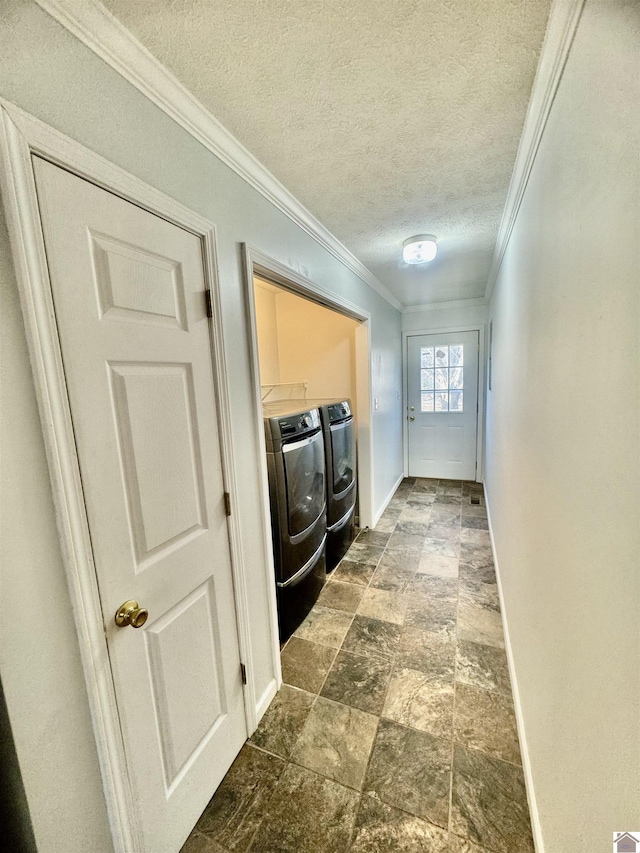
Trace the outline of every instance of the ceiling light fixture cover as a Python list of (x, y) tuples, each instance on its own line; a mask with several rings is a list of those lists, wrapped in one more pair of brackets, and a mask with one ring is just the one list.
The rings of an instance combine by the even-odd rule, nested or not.
[(403, 260), (408, 264), (421, 264), (429, 262), (435, 258), (437, 251), (436, 238), (432, 235), (423, 234), (412, 237), (404, 241), (403, 246)]

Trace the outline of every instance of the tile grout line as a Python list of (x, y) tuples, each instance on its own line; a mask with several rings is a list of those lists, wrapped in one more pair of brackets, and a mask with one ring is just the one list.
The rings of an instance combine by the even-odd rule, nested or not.
[[(362, 804), (363, 797), (367, 795), (365, 791), (365, 786), (382, 720), (382, 714), (395, 669), (397, 653), (394, 646), (394, 652), (391, 657), (390, 662), (390, 674), (388, 679), (384, 696), (380, 705), (380, 712), (377, 716), (377, 722), (375, 734), (372, 740), (362, 781), (356, 814), (356, 818), (353, 824), (348, 842), (347, 851), (351, 849), (357, 829), (357, 820)], [(365, 590), (369, 589), (386, 551), (388, 548), (388, 544), (396, 529), (398, 521), (397, 519), (390, 533), (379, 560), (370, 578)], [(401, 627), (404, 627), (404, 620), (406, 617), (406, 610)], [(403, 504), (403, 509), (406, 505), (408, 497)], [(413, 492), (413, 487), (409, 493)], [(398, 517), (402, 514), (402, 510)]]
[[(459, 646), (459, 631), (458, 633), (459, 619), (460, 587), (460, 547), (458, 553), (456, 610), (455, 646), (453, 692), (452, 715), (451, 726), (452, 724), (451, 738), (451, 756), (449, 802), (448, 825), (448, 833), (451, 837), (452, 829), (453, 780), (454, 774), (454, 769), (455, 747), (456, 740), (455, 733), (456, 709), (458, 652)], [(460, 530), (462, 516), (460, 512)]]
[[(451, 744), (450, 755), (449, 788), (447, 823), (446, 831), (448, 841), (450, 840), (451, 830), (450, 826), (451, 822), (452, 793), (453, 781), (453, 756), (455, 743), (454, 734), (455, 699), (458, 637), (458, 611), (459, 589), (459, 543), (458, 545), (458, 570), (456, 582), (456, 622), (454, 646), (454, 665), (453, 690), (452, 719), (451, 717)], [(432, 509), (435, 504), (435, 499), (433, 504), (431, 504), (430, 517), (431, 519)], [(458, 524), (461, 529), (461, 511)], [(440, 485), (439, 479), (436, 488)], [(394, 673), (395, 671), (395, 658), (394, 660)], [(414, 576), (415, 581), (415, 575), (420, 573), (416, 572)], [(406, 728), (413, 728), (410, 725)], [(421, 731), (419, 728), (414, 730)]]
[[(284, 766), (271, 795), (265, 805), (265, 811), (254, 832), (247, 848), (247, 853), (250, 853), (252, 846), (268, 812), (268, 808), (275, 794), (281, 779), (289, 765), (303, 767), (294, 761), (292, 757), (303, 732), (310, 714), (315, 706), (333, 665), (341, 648), (341, 645), (337, 647), (329, 647), (323, 644), (317, 643), (317, 645), (323, 645), (324, 648), (332, 648), (335, 652), (326, 674), (318, 691), (313, 695), (314, 697), (309, 709), (308, 713), (297, 737), (292, 745), (287, 757), (280, 756), (256, 745), (250, 739), (248, 743), (268, 754), (273, 755), (284, 762)], [(281, 656), (286, 647), (291, 639), (295, 636), (295, 631), (288, 639), (280, 651)], [(304, 690), (288, 683), (288, 687), (299, 690)], [(350, 628), (354, 617), (352, 616), (347, 633)], [(323, 778), (329, 778), (322, 774), (318, 773)], [(304, 692), (312, 693), (305, 690)], [(297, 639), (305, 639), (299, 637)], [(310, 768), (302, 768), (308, 770)], [(334, 782), (337, 780), (329, 780)], [(306, 642), (313, 642), (308, 640)]]
[[(381, 704), (381, 711), (378, 717), (378, 723), (375, 736), (373, 740), (371, 749), (369, 753), (367, 765), (363, 778), (363, 784), (358, 807), (358, 813), (361, 806), (362, 798), (369, 795), (364, 789), (368, 773), (370, 768), (375, 746), (381, 724), (383, 719), (388, 719), (383, 717), (384, 708), (393, 677), (396, 671), (398, 653), (397, 646), (394, 646), (394, 652), (391, 658), (391, 667), (390, 676), (387, 682), (384, 698)], [(444, 829), (434, 822), (422, 816), (419, 816), (400, 808), (397, 805), (391, 806), (383, 800), (381, 802), (386, 805), (412, 817), (424, 821), (440, 830)], [(354, 825), (347, 850), (351, 848), (356, 830), (355, 822)], [(400, 627), (403, 629), (406, 627), (406, 610)], [(413, 491), (413, 485), (403, 505), (404, 507), (408, 501)], [(410, 726), (402, 726), (415, 731), (421, 731)], [(414, 571), (412, 580), (414, 580), (418, 572)], [(375, 571), (369, 582), (369, 587), (375, 574)], [(402, 594), (406, 596), (406, 587)], [(391, 539), (392, 531), (388, 541)], [(386, 545), (382, 557), (387, 547)], [(448, 836), (448, 828), (446, 831)]]
[[(458, 626), (458, 610), (460, 602), (460, 579), (459, 574), (460, 554), (458, 549), (458, 557), (456, 558), (458, 562), (458, 570), (456, 578), (456, 594), (455, 598), (456, 604), (456, 624), (454, 646), (455, 646), (454, 665), (453, 690), (454, 698), (453, 706), (451, 739), (452, 743), (452, 768), (451, 772), (453, 775), (453, 751), (456, 743), (455, 734), (455, 694), (458, 681), (457, 678), (457, 653), (459, 645)], [(476, 748), (464, 747), (475, 753), (481, 754), (498, 761), (502, 761), (515, 767), (522, 766), (501, 758), (499, 758), (492, 754)], [(396, 650), (390, 659), (392, 666), (392, 671), (391, 676), (387, 685), (387, 689), (385, 695), (385, 702), (387, 697), (391, 681), (395, 672), (398, 653)], [(389, 547), (387, 542), (387, 545), (383, 546), (383, 552), (368, 583), (364, 588), (365, 590), (371, 587), (372, 582), (383, 558), (385, 553)], [(462, 503), (458, 504), (455, 503), (450, 505), (460, 507), (457, 525), (459, 529), (459, 537), (463, 529), (462, 524), (462, 506), (467, 505)], [(372, 656), (376, 657), (380, 660), (385, 659), (375, 655), (365, 655), (358, 652), (354, 652), (342, 648), (342, 645), (339, 650), (362, 657), (366, 659)], [(415, 486), (415, 482), (404, 501), (403, 510), (411, 499)], [(405, 723), (403, 724), (397, 723), (397, 724), (415, 731), (425, 731)], [(434, 503), (424, 505), (428, 510), (430, 515), (435, 505), (435, 501)], [(498, 695), (508, 695), (496, 690), (488, 690), (487, 688), (486, 692), (495, 693)], [(415, 581), (416, 577), (421, 574), (419, 571), (414, 571), (412, 581), (407, 582), (409, 583)], [(400, 626), (403, 629), (408, 627), (404, 619)], [(436, 633), (425, 631), (423, 633), (431, 634), (435, 637), (440, 636)], [(499, 648), (485, 644), (478, 644), (481, 645), (487, 645), (488, 648)], [(382, 713), (378, 716), (382, 719), (392, 719), (390, 718), (383, 718)], [(461, 500), (463, 500), (465, 496), (461, 492)], [(366, 528), (375, 532), (375, 528)], [(393, 530), (389, 535), (389, 540), (393, 534)], [(406, 594), (406, 587), (401, 594)], [(450, 804), (451, 802), (452, 789), (450, 792)], [(439, 479), (436, 484), (436, 488), (440, 483)], [(473, 599), (477, 597), (470, 593)], [(475, 689), (483, 690), (483, 688), (478, 687)], [(452, 496), (442, 495), (445, 497), (454, 497)], [(402, 515), (402, 510), (401, 510), (399, 518)], [(399, 519), (395, 522), (397, 526)], [(430, 577), (440, 577), (435, 575), (434, 575)], [(384, 620), (378, 619), (378, 621), (388, 621)], [(389, 550), (393, 552), (393, 547)], [(442, 505), (446, 507), (447, 503)], [(389, 623), (393, 625), (398, 623)], [(473, 688), (475, 685), (469, 685)], [(358, 615), (357, 612), (353, 616)], [(342, 703), (338, 702), (338, 704), (346, 704)], [(434, 737), (438, 737), (437, 735), (433, 735)], [(433, 599), (436, 601), (440, 599)], [(428, 573), (426, 576), (429, 577)]]
[[(358, 799), (354, 822), (351, 831), (347, 851), (351, 848), (356, 830), (357, 816), (361, 807), (363, 797), (368, 795), (365, 789), (365, 784), (381, 722), (383, 718), (382, 713), (397, 666), (397, 662), (399, 654), (396, 642), (392, 655), (389, 658), (375, 654), (364, 654), (344, 649), (343, 644), (357, 614), (357, 607), (355, 613), (349, 614), (351, 618), (346, 632), (338, 648), (321, 643), (317, 645), (327, 648), (331, 648), (334, 653), (326, 673), (318, 690), (314, 693), (314, 697), (309, 709), (309, 715), (320, 697), (330, 673), (334, 666), (337, 658), (341, 651), (354, 655), (365, 660), (373, 658), (382, 662), (388, 662), (390, 666), (390, 675), (387, 681), (385, 694), (381, 704), (381, 711), (375, 715), (377, 719), (376, 731), (373, 737), (367, 759), (367, 763), (360, 788), (358, 789), (330, 777), (315, 769), (311, 771), (317, 775), (358, 794)], [(460, 555), (458, 548), (458, 574), (456, 588), (456, 615), (455, 638), (454, 671), (453, 683), (454, 695), (451, 738), (452, 742), (452, 757), (450, 775), (449, 810), (446, 833), (451, 836), (452, 787), (453, 771), (453, 751), (455, 747), (455, 696), (457, 685), (458, 664), (457, 655), (459, 642), (458, 633), (458, 611), (460, 599), (460, 579), (459, 575)], [(373, 571), (366, 585), (358, 585), (363, 587), (363, 595), (369, 588), (378, 589), (371, 586), (386, 552), (394, 551), (388, 544), (392, 537), (401, 516), (414, 491), (415, 485), (415, 479), (407, 495), (404, 499), (398, 516), (391, 531), (383, 531), (389, 534), (386, 544), (382, 547), (380, 556), (373, 567)], [(292, 756), (300, 739), (304, 726), (303, 726), (291, 749), (289, 757), (285, 758), (272, 752), (249, 741), (248, 744), (254, 748), (283, 762), (283, 768), (281, 776), (285, 772), (288, 765), (292, 764), (308, 771), (311, 769), (293, 760)], [(280, 776), (265, 806), (265, 812), (259, 822), (249, 842), (248, 851), (252, 848), (257, 834), (262, 826), (270, 804), (280, 781)], [(403, 584), (401, 589), (389, 590), (406, 597), (409, 585), (414, 582), (420, 574), (419, 570), (414, 570), (410, 580)], [(392, 806), (405, 814), (423, 821), (442, 831), (442, 827), (429, 819), (409, 812), (398, 806)], [(324, 697), (321, 697), (334, 704), (341, 705), (351, 710), (359, 710), (372, 716), (371, 712), (366, 712), (351, 705)], [(405, 608), (403, 615), (402, 623), (389, 623), (398, 625), (402, 633), (407, 627), (406, 623), (407, 613)], [(516, 767), (520, 766), (488, 754), (480, 750), (472, 750)], [(194, 828), (193, 833), (197, 836), (208, 838), (213, 837), (216, 843), (220, 844), (216, 836), (208, 836)], [(430, 518), (434, 504), (425, 504), (425, 510), (429, 512)], [(409, 725), (399, 724), (406, 728), (418, 731), (424, 731), (421, 729), (417, 729)], [(290, 637), (280, 650), (281, 655), (283, 653), (291, 638)], [(485, 690), (481, 692), (493, 693), (504, 695), (499, 691)], [(462, 516), (461, 510), (458, 523), (461, 531), (462, 525)], [(305, 690), (294, 685), (286, 685), (299, 690)], [(336, 583), (348, 583), (348, 581), (332, 581)], [(458, 838), (464, 838), (456, 833), (453, 834)], [(388, 620), (377, 620), (384, 622)], [(314, 643), (315, 641), (305, 640)], [(460, 495), (463, 500), (464, 495)]]
[[(343, 787), (358, 794), (358, 806), (356, 810), (356, 818), (359, 811), (361, 801), (363, 797), (377, 798), (370, 795), (364, 788), (364, 780), (362, 789), (358, 789), (330, 777), (316, 769), (312, 770), (304, 765), (298, 763), (291, 758), (286, 759), (280, 756), (254, 744), (249, 744), (254, 748), (266, 754), (281, 760), (285, 766), (281, 775), (282, 776), (287, 765), (291, 764), (335, 784)], [(382, 804), (394, 809), (409, 817), (423, 822), (441, 831), (449, 832), (438, 824), (426, 817), (421, 816), (407, 810), (397, 805), (392, 806), (384, 801), (380, 800)], [(262, 824), (266, 814), (264, 814), (251, 838), (250, 846), (247, 849), (247, 853), (250, 853), (252, 843), (255, 839), (257, 833)], [(356, 822), (354, 822), (348, 846), (345, 849), (345, 853), (348, 853), (353, 842), (356, 828)], [(192, 832), (203, 836), (209, 838), (207, 834), (194, 829)], [(409, 728), (416, 731), (422, 731), (403, 724), (397, 724), (405, 728)], [(367, 770), (369, 766), (373, 748), (371, 749), (367, 766)], [(470, 840), (465, 837), (453, 833), (462, 840)], [(482, 848), (484, 853), (493, 853), (487, 848)], [(275, 793), (275, 786), (274, 791), (269, 799), (267, 803), (267, 807)], [(222, 847), (216, 836), (214, 836), (215, 843)], [(378, 728), (382, 718), (378, 717)], [(364, 779), (366, 780), (366, 770)]]
[[(353, 837), (356, 831), (356, 827), (357, 817), (359, 813), (363, 795), (363, 789), (376, 738), (378, 733), (381, 717), (380, 715), (376, 715), (377, 717), (376, 731), (372, 740), (372, 744), (367, 758), (367, 762), (360, 789), (356, 789), (352, 787), (327, 776), (316, 769), (310, 772), (316, 773), (319, 776), (337, 784), (343, 785), (347, 789), (355, 791), (358, 795), (358, 800), (355, 812), (355, 818), (350, 833), (347, 851), (351, 848)], [(357, 614), (357, 609), (352, 615), (352, 616), (349, 626), (341, 642), (340, 646), (336, 648), (332, 662), (328, 669), (324, 679), (310, 707), (309, 714), (310, 714), (317, 701), (333, 667), (340, 651), (348, 652), (350, 650), (343, 649), (343, 644)], [(292, 757), (295, 751), (296, 746), (299, 741), (304, 729), (304, 725), (291, 751), (289, 758), (285, 759), (285, 764), (294, 764), (301, 767), (308, 771), (310, 769), (296, 763)], [(373, 578), (386, 549), (386, 544), (382, 550), (380, 557), (373, 568), (373, 571), (366, 585), (362, 585), (364, 588), (363, 595), (370, 586)], [(352, 706), (349, 706), (344, 703), (334, 702), (347, 708), (352, 709)], [(353, 652), (364, 659), (368, 659), (368, 656)], [(331, 701), (336, 701), (327, 699), (327, 697), (321, 697)], [(327, 582), (333, 582), (330, 578)], [(318, 643), (319, 646), (324, 644)], [(333, 581), (338, 583), (341, 581)], [(357, 541), (357, 538), (353, 541)], [(253, 842), (255, 836), (252, 839)]]
[[(458, 566), (458, 570), (456, 578), (456, 618), (455, 637), (454, 644), (455, 648), (454, 663), (453, 688), (453, 702), (451, 726), (451, 760), (448, 823), (447, 832), (449, 836), (452, 834), (459, 838), (465, 838), (453, 832), (451, 828), (452, 799), (453, 777), (453, 760), (456, 741), (455, 734), (455, 700), (458, 681), (457, 676), (458, 663), (457, 662), (457, 655), (459, 643), (458, 626), (458, 611), (460, 600), (460, 577), (459, 573), (461, 534), (463, 528), (462, 523), (462, 502), (465, 496), (461, 493), (461, 503), (451, 505), (460, 507), (457, 524), (458, 532), (458, 554), (457, 558)], [(396, 669), (396, 665), (398, 653), (397, 650), (393, 657), (393, 664), (392, 675), (387, 685), (387, 689), (386, 694), (388, 695), (390, 684)], [(497, 758), (481, 750), (474, 749), (469, 751), (477, 752), (500, 761), (505, 759)], [(410, 499), (413, 492), (413, 488), (407, 497), (404, 507)], [(424, 505), (430, 509), (430, 515), (435, 503)], [(413, 582), (421, 572), (417, 571), (413, 573)], [(422, 819), (441, 829), (442, 828), (425, 818), (420, 818)], [(421, 729), (414, 729), (414, 727), (405, 724), (407, 728), (422, 731)], [(406, 621), (403, 620), (402, 629), (406, 628)], [(412, 814), (401, 809), (405, 814)], [(403, 591), (406, 595), (406, 586)], [(372, 576), (369, 586), (374, 577)], [(384, 719), (381, 714), (380, 720)], [(517, 764), (512, 766), (518, 767)], [(401, 510), (400, 516), (403, 514)], [(512, 762), (504, 762), (510, 764)]]
[[(355, 812), (356, 818), (352, 827), (349, 839), (349, 844), (346, 850), (349, 850), (351, 846), (353, 835), (355, 832), (357, 816), (359, 812), (361, 802), (363, 794), (362, 788), (366, 777), (366, 774), (373, 749), (374, 744), (376, 739), (380, 721), (380, 715), (377, 715), (377, 720), (376, 731), (372, 743), (371, 749), (368, 756), (367, 765), (362, 781), (362, 785), (360, 789), (356, 789), (342, 782), (338, 782), (337, 780), (327, 776), (316, 769), (310, 771), (311, 768), (305, 767), (294, 760), (293, 757), (296, 747), (299, 742), (305, 727), (308, 719), (313, 709), (316, 705), (319, 698), (326, 682), (333, 667), (340, 651), (348, 651), (343, 648), (343, 644), (356, 616), (356, 611), (351, 615), (351, 619), (349, 623), (349, 626), (339, 646), (335, 650), (335, 654), (319, 689), (315, 695), (312, 703), (309, 709), (309, 713), (294, 744), (291, 749), (291, 751), (288, 758), (284, 759), (285, 763), (285, 767), (290, 764), (301, 767), (301, 768), (311, 772), (315, 773), (322, 778), (324, 778), (336, 784), (342, 785), (349, 790), (357, 791), (358, 795), (358, 800)], [(368, 589), (371, 583), (373, 577), (386, 548), (386, 544), (380, 556), (380, 559), (378, 560), (373, 568), (374, 569), (368, 582), (364, 588), (364, 592)], [(334, 703), (353, 710), (352, 706), (349, 706), (343, 703), (336, 702)], [(336, 700), (331, 700), (326, 697), (321, 697), (332, 702)], [(255, 833), (252, 838), (251, 845), (255, 839)], [(359, 656), (366, 659), (366, 655), (361, 655)], [(258, 825), (261, 826), (262, 824), (262, 819)], [(281, 651), (282, 652), (286, 646), (286, 643)], [(327, 582), (329, 583), (333, 581), (330, 579)], [(316, 643), (319, 645), (325, 645), (320, 643)], [(274, 788), (274, 795), (275, 791), (277, 784)], [(299, 639), (305, 639), (303, 638), (299, 637)], [(308, 642), (314, 642), (312, 641), (308, 640)], [(357, 538), (353, 541), (357, 541)], [(354, 710), (360, 710), (359, 708)], [(288, 639), (287, 643), (290, 641)], [(256, 828), (256, 833), (258, 831)], [(271, 797), (269, 801), (271, 801)], [(250, 846), (248, 849), (250, 850)]]
[[(460, 555), (458, 547), (458, 574), (456, 584), (456, 618), (454, 668), (453, 688), (454, 692), (454, 708), (452, 716), (452, 730), (451, 734), (452, 752), (450, 775), (449, 808), (448, 814), (447, 829), (445, 830), (440, 826), (427, 818), (418, 816), (401, 808), (398, 810), (412, 817), (416, 817), (437, 828), (451, 834), (451, 816), (453, 765), (453, 752), (455, 745), (454, 727), (455, 713), (455, 693), (457, 681), (457, 665), (458, 635), (458, 617), (459, 595), (460, 584), (459, 573)], [(335, 652), (331, 663), (319, 689), (315, 695), (310, 710), (315, 706), (323, 688), (336, 661), (338, 655), (342, 650), (346, 653), (353, 654), (364, 659), (374, 658), (381, 661), (388, 661), (391, 665), (391, 674), (387, 682), (385, 696), (382, 702), (382, 709), (386, 702), (386, 698), (388, 694), (393, 676), (396, 670), (398, 654), (397, 646), (394, 647), (394, 651), (390, 658), (377, 655), (368, 654), (362, 654), (359, 652), (352, 652), (344, 648), (343, 644), (349, 630), (352, 625), (356, 615), (359, 615), (357, 611), (351, 614), (351, 620), (349, 626), (339, 647), (328, 647), (321, 643), (317, 643), (327, 648), (332, 648)], [(382, 711), (376, 715), (377, 719), (376, 733), (373, 738), (371, 748), (368, 755), (367, 766), (364, 773), (362, 786), (358, 789), (325, 775), (317, 770), (311, 771), (322, 777), (336, 784), (342, 785), (349, 790), (355, 791), (358, 795), (358, 804), (356, 812), (356, 819), (352, 827), (349, 843), (347, 850), (351, 847), (356, 830), (357, 815), (361, 806), (362, 798), (368, 795), (364, 787), (373, 754), (375, 742), (378, 734), (381, 722), (383, 718)], [(376, 587), (372, 587), (373, 580), (385, 554), (388, 550), (393, 552), (393, 548), (389, 549), (388, 544), (396, 528), (403, 511), (413, 492), (414, 485), (411, 490), (407, 495), (402, 505), (398, 518), (395, 523), (392, 531), (383, 531), (389, 534), (387, 542), (382, 548), (380, 556), (373, 567), (373, 571), (366, 585), (363, 585), (363, 598), (365, 592), (370, 588), (376, 589)], [(390, 590), (406, 597), (407, 594), (407, 588), (421, 572), (414, 570), (411, 579), (407, 583), (402, 586), (402, 591), (396, 590)], [(282, 756), (275, 756), (285, 761), (285, 768), (289, 763), (307, 770), (311, 769), (299, 764), (290, 757), (286, 759), (282, 759)], [(353, 710), (355, 706), (322, 697), (333, 703)], [(405, 610), (402, 623), (398, 623), (401, 631), (407, 627), (406, 622), (406, 610)], [(429, 516), (431, 516), (432, 509), (435, 504), (425, 504), (425, 510), (429, 512)], [(457, 526), (461, 531), (462, 525), (461, 510)], [(291, 751), (292, 756), (301, 735), (299, 735)], [(417, 731), (422, 731), (411, 726), (405, 725), (403, 727)], [(348, 581), (330, 581), (328, 582), (343, 583), (348, 583)], [(252, 844), (255, 839), (255, 834), (252, 838)], [(481, 750), (473, 750), (484, 754)], [(262, 824), (261, 820), (258, 829)], [(456, 834), (456, 837), (463, 838)], [(378, 620), (383, 622), (388, 620)], [(370, 714), (372, 712), (362, 712)], [(263, 751), (268, 753), (268, 749)], [(306, 642), (315, 642), (308, 640)], [(286, 643), (282, 650), (286, 647)], [(355, 708), (355, 710), (363, 710)], [(255, 748), (261, 749), (259, 746)], [(399, 808), (395, 806), (392, 808)]]
[(285, 761), (282, 771), (275, 784), (272, 791), (271, 796), (269, 796), (265, 804), (263, 813), (261, 818), (258, 822), (254, 832), (252, 835), (246, 848), (247, 853), (250, 853), (259, 831), (261, 828), (268, 814), (269, 807), (275, 795), (282, 777), (285, 773), (288, 761)]
[[(365, 786), (376, 744), (382, 720), (382, 714), (393, 675), (395, 671), (396, 652), (394, 646), (394, 652), (390, 661), (390, 672), (385, 691), (384, 696), (380, 705), (380, 712), (377, 716), (377, 722), (375, 734), (372, 740), (362, 780), (362, 784), (356, 812), (356, 816), (351, 831), (348, 844), (346, 850), (351, 850), (357, 830), (357, 820), (361, 810), (363, 797), (369, 795), (365, 793)], [(371, 588), (371, 583), (388, 547), (388, 543), (391, 539), (398, 523), (397, 519), (384, 547), (379, 561), (364, 591)], [(403, 506), (406, 506), (406, 499)]]
[[(440, 830), (446, 832), (448, 842), (450, 838), (451, 797), (452, 789), (453, 763), (453, 750), (454, 746), (453, 727), (453, 709), (451, 724), (452, 728), (451, 735), (451, 765), (449, 773), (449, 796), (447, 820), (447, 827), (444, 828), (430, 819), (421, 816), (417, 816), (410, 812), (406, 812), (402, 809), (398, 809), (406, 814), (410, 814), (426, 822)], [(458, 594), (456, 591), (456, 638), (454, 642), (455, 647), (454, 654), (454, 668), (453, 691), (454, 703), (455, 701), (455, 663), (457, 655), (457, 606)], [(398, 653), (394, 653), (392, 675), (388, 683), (385, 698), (385, 704), (391, 682), (396, 671), (396, 664)], [(405, 723), (401, 723), (391, 720), (396, 724), (415, 731), (425, 732), (425, 730), (417, 728)], [(424, 506), (429, 506), (429, 520), (431, 520), (432, 513), (435, 502)], [(426, 733), (438, 739), (443, 740), (442, 736), (426, 731)], [(414, 571), (413, 582), (421, 572)], [(411, 627), (406, 625), (406, 613), (402, 628)], [(415, 482), (410, 494), (412, 494), (415, 487)], [(459, 577), (456, 585), (459, 586)], [(438, 479), (436, 489), (440, 482)], [(380, 720), (384, 719), (381, 714)], [(424, 632), (430, 634), (434, 632)], [(435, 633), (434, 636), (439, 636)], [(399, 808), (395, 805), (394, 808)]]

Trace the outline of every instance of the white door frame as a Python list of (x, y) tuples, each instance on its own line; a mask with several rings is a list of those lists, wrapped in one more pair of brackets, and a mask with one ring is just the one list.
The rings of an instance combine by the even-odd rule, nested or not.
[(226, 364), (220, 306), (214, 225), (199, 215), (8, 102), (0, 98), (0, 180), (47, 457), (66, 574), (75, 620), (115, 853), (143, 853), (140, 828), (127, 769), (110, 666), (73, 431), (54, 310), (31, 158), (33, 153), (197, 235), (202, 243), (206, 286), (210, 290), (213, 308), (210, 334), (220, 434), (223, 480), (232, 505), (228, 525), (240, 654), (247, 667), (247, 683), (243, 694), (248, 732), (254, 731), (257, 721), (248, 615), (247, 587), (240, 534)]
[(484, 464), (484, 426), (485, 398), (485, 323), (468, 326), (440, 327), (423, 330), (403, 331), (402, 336), (403, 394), (403, 409), (404, 413), (403, 424), (404, 470), (405, 477), (408, 476), (409, 455), (408, 434), (408, 338), (415, 336), (445, 334), (461, 332), (475, 331), (479, 332), (478, 375), (478, 398), (476, 448), (476, 482), (483, 482)]
[(372, 398), (370, 353), (370, 335), (371, 313), (318, 285), (306, 277), (260, 251), (243, 244), (247, 335), (249, 343), (253, 390), (253, 402), (255, 426), (260, 437), (261, 466), (260, 470), (265, 537), (265, 556), (272, 564), (272, 548), (269, 497), (260, 382), (260, 373), (254, 287), (254, 276), (260, 276), (290, 291), (361, 322), (356, 331), (355, 354), (357, 430), (358, 490), (360, 526), (372, 527), (374, 522), (373, 463), (371, 434), (372, 412)]

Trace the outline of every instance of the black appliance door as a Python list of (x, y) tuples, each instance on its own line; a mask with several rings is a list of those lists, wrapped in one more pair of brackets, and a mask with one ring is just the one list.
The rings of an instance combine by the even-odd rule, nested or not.
[(320, 431), (312, 436), (283, 445), (282, 451), (284, 462), (289, 534), (292, 538), (301, 533), (313, 524), (323, 512), (325, 504), (325, 466), (322, 434)]
[(355, 477), (355, 445), (353, 431), (353, 419), (331, 425), (330, 428), (333, 463), (333, 494), (337, 497), (351, 486)]

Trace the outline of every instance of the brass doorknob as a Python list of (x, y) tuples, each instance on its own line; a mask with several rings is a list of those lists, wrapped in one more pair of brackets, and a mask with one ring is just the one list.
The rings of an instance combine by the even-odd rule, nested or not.
[(133, 600), (128, 600), (117, 610), (115, 617), (115, 622), (118, 627), (123, 627), (130, 625), (134, 628), (139, 628), (143, 626), (147, 620), (148, 616), (148, 610), (139, 607), (137, 601)]
[(415, 421), (415, 417), (414, 416), (410, 416), (409, 419), (409, 421)]

